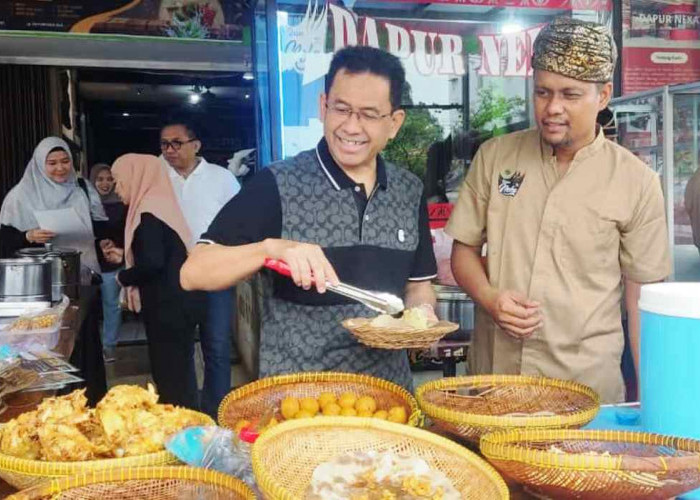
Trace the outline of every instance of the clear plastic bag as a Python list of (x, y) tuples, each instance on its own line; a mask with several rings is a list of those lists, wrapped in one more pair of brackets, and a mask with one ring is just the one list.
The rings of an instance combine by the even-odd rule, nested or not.
[(21, 315), (0, 330), (0, 345), (8, 345), (21, 350), (40, 349), (52, 349), (57, 345), (63, 316), (69, 304), (69, 299), (64, 295), (62, 301), (54, 307)]
[(166, 444), (167, 450), (174, 454), (177, 458), (191, 466), (206, 468), (232, 475), (242, 480), (257, 492), (257, 487), (253, 473), (250, 455), (250, 444), (241, 440), (233, 431), (214, 426), (198, 427), (190, 427), (173, 436)]

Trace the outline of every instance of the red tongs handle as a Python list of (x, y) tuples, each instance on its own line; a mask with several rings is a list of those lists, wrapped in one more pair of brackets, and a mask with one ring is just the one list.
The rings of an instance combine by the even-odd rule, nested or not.
[(291, 269), (286, 262), (281, 260), (266, 258), (264, 262), (264, 267), (275, 271), (280, 274), (288, 277), (292, 277)]

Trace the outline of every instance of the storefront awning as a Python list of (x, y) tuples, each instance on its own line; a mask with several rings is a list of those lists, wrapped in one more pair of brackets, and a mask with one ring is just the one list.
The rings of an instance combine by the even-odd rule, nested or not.
[(187, 40), (153, 37), (111, 36), (16, 32), (0, 32), (0, 64), (18, 64), (87, 67), (184, 70), (193, 71), (248, 71), (251, 58), (249, 46), (242, 42), (206, 40)]

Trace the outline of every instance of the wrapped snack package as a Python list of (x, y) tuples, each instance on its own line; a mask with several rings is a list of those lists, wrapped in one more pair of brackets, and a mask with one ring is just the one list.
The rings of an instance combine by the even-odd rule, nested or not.
[(231, 430), (213, 426), (198, 426), (185, 429), (172, 437), (166, 444), (166, 449), (172, 453), (179, 459), (191, 466), (214, 470), (235, 476), (243, 481), (257, 492), (257, 488), (253, 474), (250, 453), (250, 443), (243, 441)]

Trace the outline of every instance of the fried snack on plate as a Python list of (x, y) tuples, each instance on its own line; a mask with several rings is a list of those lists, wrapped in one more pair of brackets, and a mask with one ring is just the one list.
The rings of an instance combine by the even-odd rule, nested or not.
[(98, 457), (108, 457), (113, 455), (111, 444), (107, 438), (104, 428), (94, 415), (94, 410), (89, 410), (90, 416), (88, 420), (76, 424), (76, 428), (95, 446), (95, 452)]
[(202, 424), (201, 414), (172, 406), (157, 404), (158, 396), (151, 384), (146, 390), (137, 386), (117, 386), (111, 389), (97, 405), (96, 409), (89, 409), (82, 389), (65, 396), (49, 398), (43, 401), (35, 411), (25, 413), (7, 423), (0, 431), (0, 453), (32, 460), (59, 461), (78, 461), (140, 455), (161, 451), (167, 438), (188, 426)]
[(311, 483), (306, 493), (305, 500), (382, 500), (386, 499), (407, 500), (459, 500), (461, 496), (447, 476), (439, 470), (433, 469), (421, 458), (387, 452), (368, 451), (348, 453), (318, 465), (312, 475)]
[(130, 456), (150, 453), (161, 450), (164, 442), (168, 435), (164, 432), (161, 421), (158, 416), (145, 410), (137, 409), (135, 410), (128, 410), (124, 412), (124, 416), (129, 433), (126, 439), (120, 443), (121, 447), (124, 451), (124, 456)]
[(151, 410), (154, 415), (158, 416), (160, 424), (165, 434), (170, 435), (175, 433), (186, 427), (200, 425), (199, 421), (193, 413), (186, 411), (169, 404), (162, 404), (164, 405), (159, 405)]
[(0, 435), (0, 452), (4, 454), (30, 460), (38, 459), (40, 457), (41, 447), (36, 431), (37, 425), (36, 413), (30, 412), (21, 415), (5, 424)]
[(37, 407), (36, 414), (39, 425), (47, 423), (52, 423), (75, 424), (88, 420), (90, 416), (85, 395), (85, 389), (81, 389), (64, 396), (47, 398)]
[(71, 425), (51, 423), (43, 425), (37, 429), (37, 434), (42, 448), (41, 459), (48, 461), (82, 461), (96, 459), (96, 447), (81, 432)]
[(427, 305), (421, 305), (421, 306), (405, 309), (399, 319), (386, 314), (381, 314), (370, 321), (370, 325), (376, 328), (395, 328), (400, 329), (411, 328), (417, 330), (425, 330), (439, 322), (431, 306)]
[(157, 404), (158, 396), (153, 385), (149, 383), (147, 390), (138, 386), (124, 385), (116, 386), (109, 390), (102, 400), (97, 404), (96, 409), (99, 413), (102, 410), (113, 410), (117, 411), (131, 409), (136, 409), (140, 408), (147, 409), (151, 408)]

